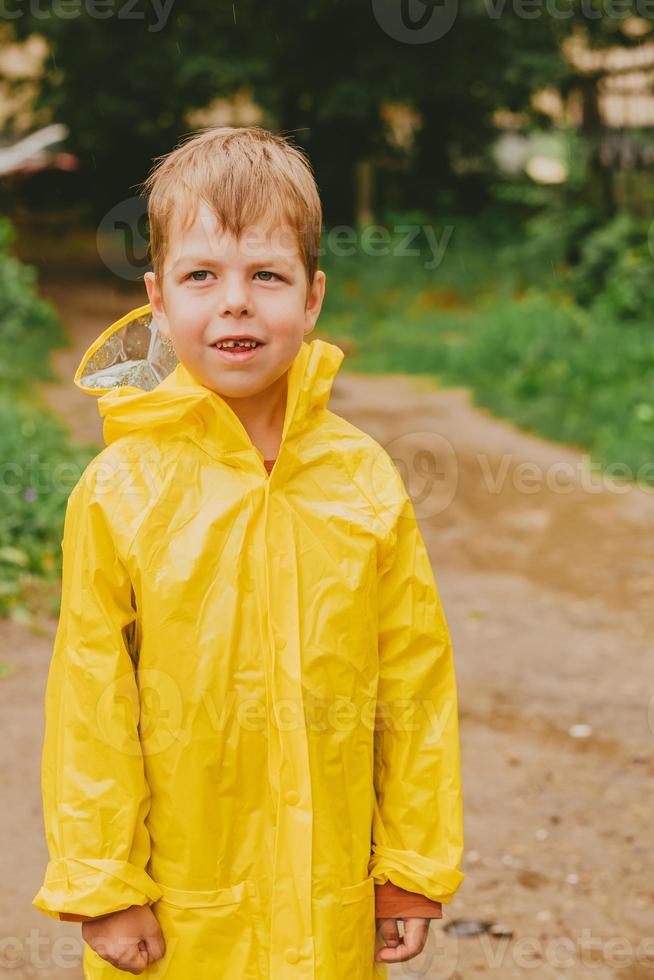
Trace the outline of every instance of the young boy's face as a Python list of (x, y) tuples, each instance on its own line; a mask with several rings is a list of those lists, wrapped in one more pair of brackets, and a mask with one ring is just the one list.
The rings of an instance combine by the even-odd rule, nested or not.
[[(304, 268), (292, 230), (257, 226), (245, 230), (240, 239), (221, 229), (214, 214), (200, 201), (193, 224), (183, 230), (178, 224), (173, 228), (165, 259), (162, 284), (149, 271), (144, 278), (152, 310), (160, 333), (172, 340), (178, 358), (203, 385), (226, 397), (245, 398), (263, 392), (286, 372), (299, 350), (304, 336), (312, 330), (320, 312), (325, 288), (325, 273), (318, 270), (309, 289)], [(256, 349), (219, 350), (216, 345), (220, 341), (243, 337), (258, 341)]]

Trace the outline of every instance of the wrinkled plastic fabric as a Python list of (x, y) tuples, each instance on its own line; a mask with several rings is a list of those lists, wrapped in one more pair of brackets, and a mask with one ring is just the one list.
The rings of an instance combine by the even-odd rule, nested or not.
[[(377, 441), (326, 408), (343, 353), (337, 346), (318, 339), (303, 344), (289, 371), (287, 405), (280, 451), (270, 475), (238, 417), (218, 394), (201, 385), (156, 336), (149, 305), (132, 311), (102, 333), (82, 358), (74, 382), (98, 400), (106, 446), (87, 467), (69, 497), (64, 526), (61, 610), (47, 684), (42, 782), (49, 865), (33, 905), (55, 919), (63, 912), (94, 916), (149, 902), (165, 933), (166, 955), (140, 975), (175, 980), (344, 980), (387, 977), (386, 967), (375, 962), (374, 884), (389, 881), (447, 904), (460, 885), (463, 842), (456, 682), (449, 632), (414, 510), (396, 466)], [(84, 977), (111, 980), (126, 976), (84, 944)]]

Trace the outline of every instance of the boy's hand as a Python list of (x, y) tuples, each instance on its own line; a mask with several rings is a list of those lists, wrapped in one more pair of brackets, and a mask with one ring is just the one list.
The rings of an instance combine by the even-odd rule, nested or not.
[(404, 933), (402, 939), (399, 934), (398, 919), (394, 918), (386, 918), (376, 919), (377, 928), (385, 942), (386, 946), (380, 948), (375, 955), (375, 961), (393, 963), (409, 960), (421, 952), (427, 940), (430, 918), (409, 918), (402, 919), (404, 926)]
[(135, 906), (82, 922), (82, 936), (85, 942), (102, 958), (118, 969), (134, 974), (141, 974), (147, 966), (163, 957), (165, 950), (165, 944), (162, 932), (157, 919), (149, 905)]

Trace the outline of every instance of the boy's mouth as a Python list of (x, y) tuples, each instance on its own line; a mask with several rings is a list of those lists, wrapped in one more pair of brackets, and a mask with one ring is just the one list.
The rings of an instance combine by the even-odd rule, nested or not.
[(252, 337), (242, 337), (238, 338), (226, 338), (212, 345), (222, 359), (231, 362), (236, 362), (240, 363), (244, 361), (251, 360), (256, 354), (256, 352), (264, 346), (263, 342), (259, 341)]

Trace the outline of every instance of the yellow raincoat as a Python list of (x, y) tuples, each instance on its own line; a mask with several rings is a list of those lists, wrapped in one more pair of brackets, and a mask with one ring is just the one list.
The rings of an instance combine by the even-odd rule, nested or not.
[[(50, 917), (69, 912), (94, 916), (150, 902), (167, 941), (166, 955), (140, 975), (175, 980), (364, 980), (387, 976), (385, 965), (375, 964), (374, 883), (388, 881), (447, 904), (460, 884), (463, 840), (456, 684), (450, 636), (410, 499), (393, 461), (375, 440), (325, 407), (344, 352), (319, 338), (303, 344), (289, 371), (287, 404), (280, 452), (270, 475), (237, 416), (220, 396), (197, 382), (157, 333), (149, 304), (132, 311), (102, 333), (83, 356), (74, 383), (98, 398), (106, 446), (86, 468), (68, 500), (63, 537), (62, 605), (47, 686), (42, 783), (49, 863), (34, 905)], [(84, 976), (98, 980), (126, 976), (84, 944)]]

